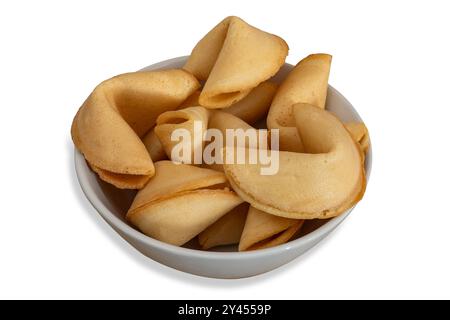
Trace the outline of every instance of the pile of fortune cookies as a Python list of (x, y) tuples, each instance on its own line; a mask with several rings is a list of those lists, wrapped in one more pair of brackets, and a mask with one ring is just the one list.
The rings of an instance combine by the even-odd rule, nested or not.
[[(369, 136), (365, 124), (358, 122), (344, 123), (325, 109), (331, 60), (329, 54), (311, 54), (299, 62), (279, 85), (270, 80), (284, 64), (289, 48), (282, 38), (253, 27), (238, 17), (227, 17), (210, 31), (197, 43), (184, 66), (179, 69), (134, 72), (118, 75), (99, 84), (80, 107), (73, 121), (71, 131), (74, 144), (100, 179), (120, 189), (138, 189), (137, 193), (125, 218), (143, 233), (155, 239), (177, 246), (182, 246), (196, 237), (203, 250), (219, 246), (237, 244), (240, 251), (268, 248), (285, 243), (298, 235), (306, 219), (326, 219), (337, 216), (355, 205), (363, 196), (366, 183), (364, 166), (365, 154), (369, 147)], [(265, 123), (268, 130), (279, 129), (279, 171), (273, 175), (261, 175), (259, 163), (196, 165), (175, 163), (170, 157), (174, 143), (171, 139), (171, 133), (178, 128), (193, 130), (194, 121), (201, 121), (204, 129), (214, 128), (224, 132), (227, 128), (257, 130), (256, 123)]]

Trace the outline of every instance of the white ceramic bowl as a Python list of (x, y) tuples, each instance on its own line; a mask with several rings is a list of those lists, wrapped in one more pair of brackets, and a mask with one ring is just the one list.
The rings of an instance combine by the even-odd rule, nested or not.
[[(267, 272), (283, 265), (296, 258), (311, 248), (324, 238), (332, 231), (349, 215), (353, 208), (337, 217), (327, 220), (313, 220), (305, 224), (300, 237), (285, 244), (271, 248), (247, 252), (229, 252), (237, 249), (232, 246), (216, 249), (220, 251), (203, 251), (195, 249), (195, 245), (189, 243), (187, 247), (179, 247), (161, 242), (145, 235), (126, 222), (124, 216), (136, 192), (119, 190), (101, 180), (91, 171), (82, 155), (75, 149), (75, 165), (79, 182), (87, 198), (98, 212), (117, 233), (143, 254), (156, 261), (178, 270), (206, 277), (221, 278), (244, 278)], [(327, 104), (327, 109), (335, 114), (343, 121), (361, 121), (359, 115), (349, 102), (335, 89), (330, 86), (328, 91)], [(179, 57), (154, 64), (142, 70), (150, 70), (172, 68), (180, 68), (185, 62), (188, 57)], [(287, 63), (273, 79), (279, 83), (294, 66)], [(371, 148), (367, 154), (365, 166), (368, 180), (371, 167), (372, 153)]]

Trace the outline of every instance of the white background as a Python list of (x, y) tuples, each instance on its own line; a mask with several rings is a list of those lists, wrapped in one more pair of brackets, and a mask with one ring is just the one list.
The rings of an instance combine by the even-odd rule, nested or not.
[[(450, 298), (450, 280), (449, 137), (450, 11), (445, 1), (328, 1), (163, 1), (0, 1), (0, 135), (2, 151), (0, 161), (1, 214), (0, 227), (0, 298), (177, 298), (181, 299), (230, 298)], [(73, 151), (69, 130), (72, 119), (77, 109), (97, 83), (116, 74), (134, 70), (168, 58), (188, 54), (197, 41), (226, 15), (239, 15), (251, 24), (283, 37), (291, 47), (288, 62), (295, 63), (309, 53), (326, 52), (334, 55), (330, 83), (343, 93), (359, 111), (371, 133), (374, 158), (372, 175), (365, 197), (347, 220), (328, 238), (302, 257), (273, 272), (244, 280), (213, 280), (189, 275), (161, 266), (138, 253), (109, 228), (84, 198), (74, 174)]]

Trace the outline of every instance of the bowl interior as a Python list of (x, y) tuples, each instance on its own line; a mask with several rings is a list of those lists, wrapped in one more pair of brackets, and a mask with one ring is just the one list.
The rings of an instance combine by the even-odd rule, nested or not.
[[(98, 178), (98, 176), (89, 169), (81, 154), (76, 150), (77, 165), (82, 167), (83, 177), (80, 181), (85, 192), (92, 204), (100, 203), (106, 208), (107, 212), (102, 211), (100, 212), (106, 220), (111, 221), (107, 216), (114, 215), (116, 222), (123, 225), (116, 226), (119, 228), (128, 226), (134, 228), (125, 219), (125, 215), (136, 193), (134, 190), (124, 190), (118, 189)], [(326, 109), (334, 114), (344, 122), (353, 121), (362, 121), (359, 115), (349, 102), (336, 90), (333, 87), (329, 86), (327, 98)], [(332, 220), (336, 220), (336, 224), (343, 220), (350, 210), (338, 217), (325, 220), (310, 220), (306, 221), (297, 238), (301, 238), (316, 231), (318, 231)], [(174, 68), (179, 68), (183, 66), (188, 57), (180, 57), (161, 62), (142, 69), (141, 71)], [(272, 79), (272, 81), (280, 83), (294, 66), (286, 63)], [(225, 252), (237, 252), (237, 246), (221, 246), (223, 247), (213, 248), (212, 251)], [(370, 173), (371, 163), (371, 148), (366, 155), (366, 162), (365, 164), (367, 179)], [(196, 239), (195, 238), (185, 245), (184, 248), (195, 249), (200, 249)], [(86, 192), (87, 187), (82, 184), (88, 184), (90, 192)], [(292, 239), (289, 243), (294, 243), (299, 240)], [(77, 172), (80, 177), (80, 168), (77, 168)], [(153, 242), (158, 240), (150, 239)]]

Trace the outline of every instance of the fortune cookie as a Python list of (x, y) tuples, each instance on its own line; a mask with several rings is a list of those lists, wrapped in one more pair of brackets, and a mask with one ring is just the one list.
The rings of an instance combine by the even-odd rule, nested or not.
[(194, 48), (188, 60), (183, 68), (193, 74), (200, 80), (207, 80), (199, 97), (200, 105), (210, 108), (222, 108), (227, 107), (247, 96), (251, 90), (277, 73), (284, 62), (288, 52), (288, 47), (285, 41), (279, 37), (268, 33), (251, 26), (237, 17), (227, 17), (202, 38)]
[(223, 173), (216, 171), (183, 164), (175, 164), (170, 161), (155, 162), (155, 175), (144, 188), (138, 192), (127, 214), (126, 218), (145, 234), (161, 241), (180, 246), (192, 239), (228, 212), (243, 202), (234, 192), (225, 187), (226, 179)]
[(165, 111), (175, 109), (200, 86), (195, 77), (183, 70), (166, 70), (162, 71), (139, 72), (120, 75), (105, 81), (98, 85), (83, 104), (74, 119), (71, 130), (73, 142), (77, 148), (84, 156), (92, 168), (99, 174), (100, 178), (120, 188), (138, 189), (143, 187), (154, 173), (154, 168), (152, 160), (146, 148), (140, 138), (150, 129), (154, 126), (158, 115)]
[(301, 219), (330, 218), (338, 215), (351, 207), (361, 199), (365, 190), (365, 177), (362, 152), (340, 120), (327, 111), (308, 104), (297, 104), (292, 109), (296, 127), (303, 141), (305, 153), (299, 153), (284, 151), (279, 151), (279, 171), (273, 175), (260, 175), (261, 164), (224, 164), (223, 169), (232, 187), (244, 201), (248, 202), (254, 207), (264, 212), (288, 218)]
[[(220, 109), (220, 110), (234, 115), (247, 123), (253, 124), (264, 117), (267, 113), (270, 107), (273, 97), (275, 94), (278, 86), (274, 83), (267, 81), (262, 83), (252, 90), (246, 97), (234, 104), (228, 107)], [(195, 106), (200, 106), (199, 100), (200, 91), (195, 91), (178, 109)]]
[[(240, 147), (245, 147), (262, 148), (267, 149), (268, 143), (266, 134), (266, 140), (262, 135), (260, 138), (261, 131), (251, 126), (247, 123), (233, 114), (217, 110), (212, 112), (209, 120), (208, 129), (214, 129), (219, 130), (223, 138), (223, 146), (232, 145)], [(212, 163), (210, 164), (205, 164), (204, 166), (214, 170), (223, 171), (222, 164), (216, 163)], [(227, 129), (235, 130), (238, 129), (243, 129), (240, 131), (233, 131), (233, 141), (229, 141), (227, 137)], [(216, 148), (217, 141), (213, 141), (205, 146), (205, 153), (209, 152), (208, 148)], [(256, 144), (250, 146), (249, 142), (251, 138), (256, 138)], [(225, 158), (222, 158), (221, 163), (224, 163)]]
[(200, 97), (201, 90), (197, 90), (186, 99), (177, 109), (183, 109), (189, 107), (200, 106), (199, 99), (199, 95)]
[(245, 130), (254, 128), (246, 122), (238, 117), (232, 114), (225, 112), (221, 110), (218, 110), (211, 113), (209, 124), (209, 128), (219, 129), (222, 133), (225, 138), (226, 134), (226, 129), (241, 129)]
[(152, 129), (146, 134), (142, 140), (153, 162), (164, 160), (168, 158), (167, 157), (163, 147), (161, 143), (154, 130)]
[(241, 236), (244, 227), (249, 206), (248, 203), (242, 203), (223, 216), (213, 224), (198, 235), (199, 243), (204, 250), (214, 247), (226, 245), (230, 245), (239, 243)]
[(367, 127), (361, 122), (350, 122), (345, 124), (346, 129), (349, 131), (353, 138), (359, 145), (361, 149), (364, 153), (366, 153), (369, 147), (370, 143), (370, 139)]
[[(177, 162), (194, 163), (194, 158), (195, 154), (202, 155), (204, 143), (203, 138), (204, 134), (208, 127), (208, 121), (210, 113), (208, 110), (202, 107), (190, 107), (179, 110), (166, 112), (160, 115), (157, 120), (157, 124), (154, 130), (162, 145), (167, 156), (172, 160)], [(174, 147), (178, 144), (181, 148), (183, 142), (186, 143), (190, 143), (189, 148), (190, 155), (187, 161), (182, 160), (187, 156), (182, 153), (183, 149), (172, 152)], [(184, 132), (189, 133), (189, 137), (184, 137), (178, 136), (179, 140), (173, 139), (172, 134), (177, 134), (176, 130), (187, 130)], [(182, 140), (188, 138), (190, 139), (188, 141)], [(197, 160), (201, 163), (201, 158)], [(183, 132), (179, 131), (177, 132), (181, 134)]]
[[(227, 140), (227, 129), (235, 130), (242, 129), (242, 131), (233, 131), (234, 145), (242, 147), (249, 147), (249, 141), (248, 136), (254, 135), (257, 139), (257, 143), (254, 147), (259, 147), (259, 137), (262, 130), (254, 128), (244, 121), (233, 114), (221, 111), (212, 112), (209, 123), (209, 129), (215, 129), (219, 130), (224, 138), (224, 145), (228, 145), (232, 142)], [(267, 149), (267, 144), (265, 144), (260, 146)]]
[(239, 251), (253, 250), (267, 248), (282, 244), (290, 240), (297, 231), (299, 231), (305, 220), (290, 219), (269, 214), (250, 206), (239, 244)]
[(281, 84), (274, 98), (267, 117), (267, 127), (270, 129), (280, 129), (280, 150), (287, 151), (302, 152), (302, 143), (296, 128), (292, 110), (292, 106), (297, 103), (306, 103), (324, 109), (326, 100), (331, 61), (331, 56), (327, 54), (313, 54), (300, 61), (288, 75), (286, 79)]
[(220, 110), (231, 114), (250, 124), (255, 124), (259, 120), (263, 118), (267, 113), (270, 107), (273, 98), (276, 92), (278, 86), (274, 83), (266, 81), (262, 83), (252, 90), (246, 97), (234, 104), (229, 107)]

